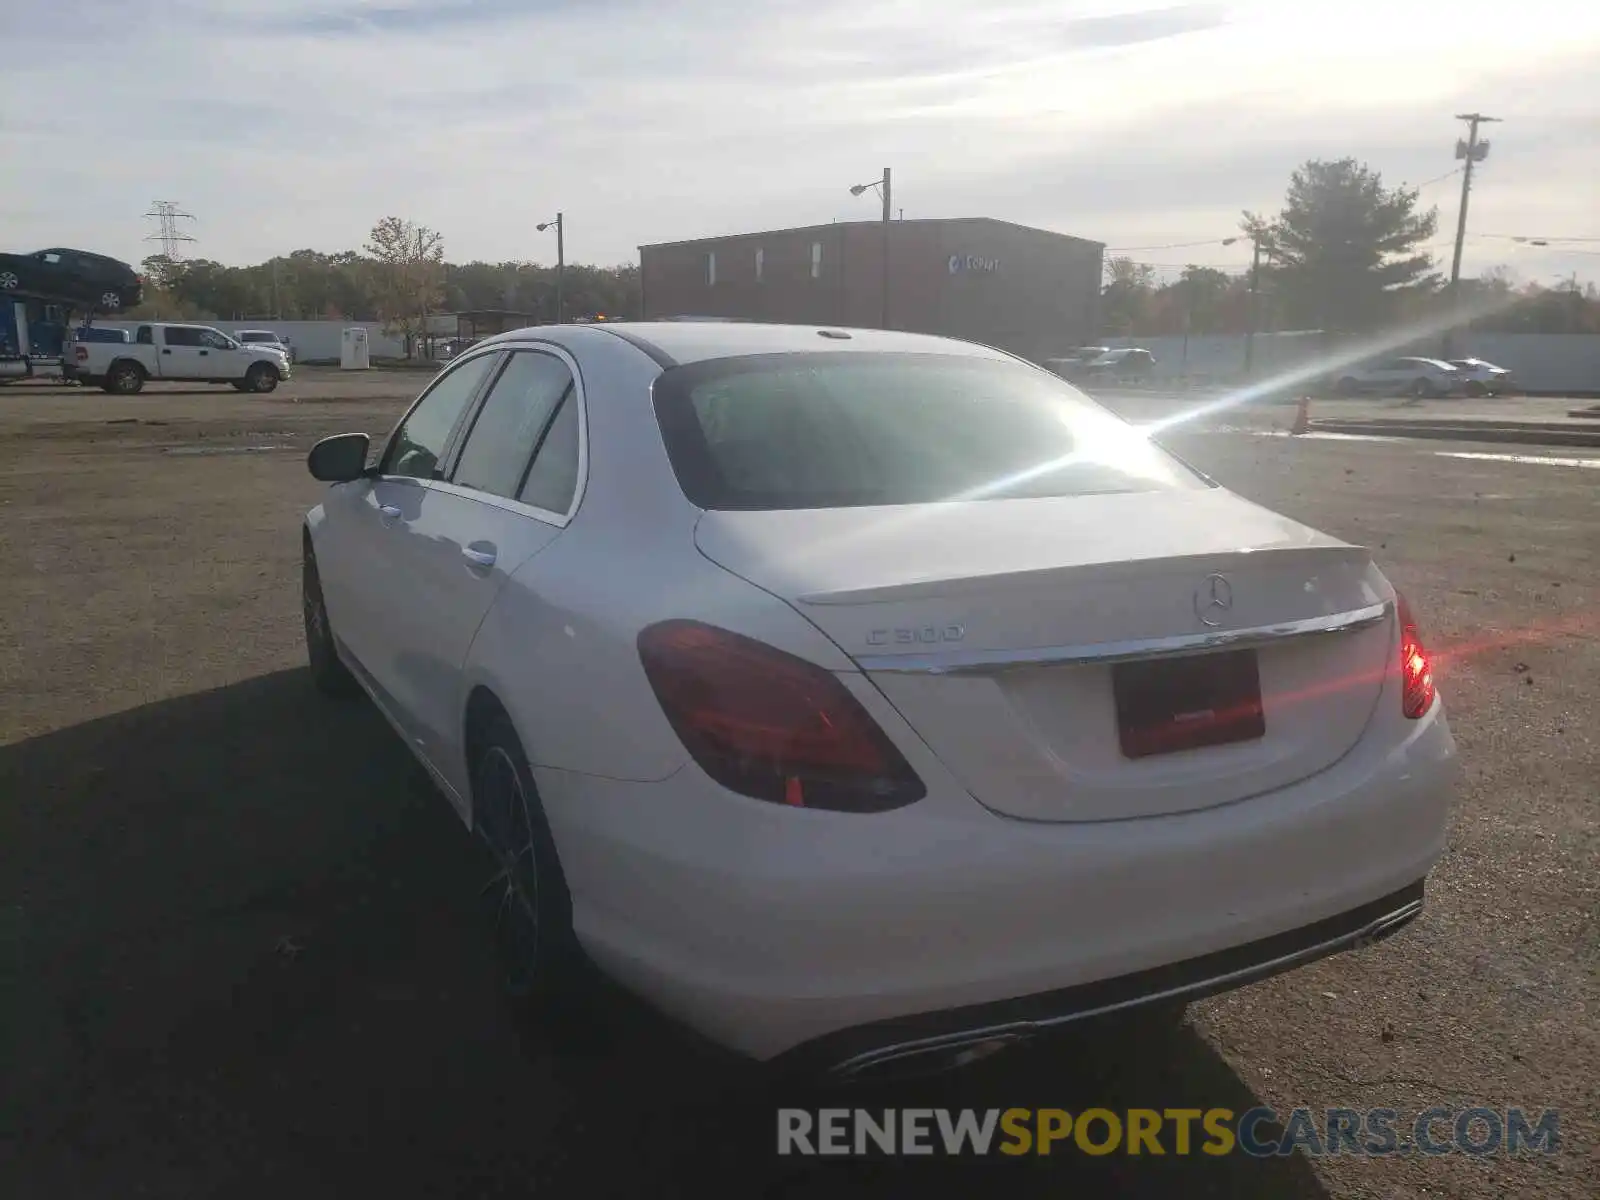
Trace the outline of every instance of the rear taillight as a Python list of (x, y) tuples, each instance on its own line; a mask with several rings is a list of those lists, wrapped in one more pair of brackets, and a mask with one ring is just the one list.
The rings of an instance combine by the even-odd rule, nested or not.
[(838, 678), (823, 668), (748, 637), (692, 620), (671, 620), (646, 628), (637, 639), (644, 670), (669, 722), (700, 768), (722, 787), (753, 798), (800, 807), (853, 812), (881, 812), (915, 802), (925, 795), (925, 786), (879, 726)]
[(75, 347), (75, 358), (81, 362), (86, 361), (88, 357), (88, 352), (85, 346), (81, 346)]
[(1400, 626), (1400, 654), (1403, 695), (1402, 705), (1404, 716), (1409, 719), (1419, 719), (1427, 713), (1433, 704), (1436, 693), (1430, 657), (1423, 644), (1417, 623), (1406, 597), (1396, 592), (1398, 622)]

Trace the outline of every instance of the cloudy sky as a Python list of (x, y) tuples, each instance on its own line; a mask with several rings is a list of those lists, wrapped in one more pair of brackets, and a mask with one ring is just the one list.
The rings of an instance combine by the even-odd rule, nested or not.
[[(1524, 279), (1600, 278), (1600, 5), (1542, 0), (1355, 0), (1147, 6), (1124, 0), (367, 0), (0, 0), (1, 242), (7, 250), (73, 244), (136, 261), (150, 252), (150, 202), (169, 197), (193, 215), (194, 254), (239, 264), (302, 248), (357, 248), (375, 219), (391, 212), (440, 229), (450, 258), (553, 260), (554, 245), (532, 227), (563, 209), (571, 261), (632, 262), (640, 243), (877, 215), (873, 196), (852, 199), (847, 188), (893, 166), (896, 204), (908, 217), (993, 216), (1095, 238), (1152, 263), (1239, 266), (1247, 250), (1213, 244), (1236, 231), (1240, 209), (1276, 210), (1290, 169), (1305, 158), (1355, 155), (1439, 206), (1445, 264), (1457, 212), (1456, 113), (1476, 109), (1502, 118), (1474, 192), (1465, 270), (1508, 264)], [(1533, 248), (1513, 238), (1597, 238)]]

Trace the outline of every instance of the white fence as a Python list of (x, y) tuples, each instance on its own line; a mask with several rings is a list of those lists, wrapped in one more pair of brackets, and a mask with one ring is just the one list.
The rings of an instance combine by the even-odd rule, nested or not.
[[(1456, 337), (1455, 357), (1479, 357), (1511, 371), (1521, 390), (1552, 394), (1600, 392), (1600, 335), (1570, 334), (1515, 334), (1466, 332)], [(1156, 358), (1155, 375), (1162, 379), (1237, 380), (1245, 374), (1245, 336), (1244, 335), (1104, 339), (1103, 344), (1116, 347), (1137, 346), (1150, 350)], [(1253, 374), (1258, 380), (1298, 369), (1334, 372), (1335, 342), (1321, 332), (1260, 334), (1255, 337)], [(1439, 355), (1438, 337), (1422, 343), (1384, 348), (1383, 355)]]

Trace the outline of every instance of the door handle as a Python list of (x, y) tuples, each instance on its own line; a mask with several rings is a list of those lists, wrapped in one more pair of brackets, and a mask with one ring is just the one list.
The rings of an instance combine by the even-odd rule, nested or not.
[(492, 550), (480, 550), (465, 546), (462, 550), (463, 557), (472, 565), (483, 568), (491, 568), (496, 562), (496, 553)]
[(162, 354), (166, 354), (171, 355), (171, 350), (164, 347), (161, 351)]
[(207, 356), (210, 351), (203, 349), (199, 352), (201, 356)]
[(400, 508), (396, 506), (385, 504), (379, 504), (379, 511), (384, 517), (391, 518), (398, 518), (402, 516), (402, 512)]

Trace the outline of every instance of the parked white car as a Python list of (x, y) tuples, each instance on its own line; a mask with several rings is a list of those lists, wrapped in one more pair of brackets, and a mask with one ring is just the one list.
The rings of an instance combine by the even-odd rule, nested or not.
[(241, 329), (235, 331), (234, 337), (243, 345), (261, 345), (280, 348), (292, 365), (296, 360), (295, 350), (288, 336), (270, 330), (254, 329)]
[(1416, 397), (1440, 397), (1458, 394), (1464, 390), (1464, 379), (1453, 364), (1441, 360), (1419, 357), (1399, 357), (1347, 370), (1338, 377), (1335, 387), (1340, 394), (1351, 395), (1362, 393), (1407, 394)]
[(1477, 358), (1450, 360), (1459, 373), (1465, 393), (1474, 396), (1507, 394), (1513, 388), (1511, 371)]
[(1395, 932), (1422, 910), (1424, 879), (1444, 848), (1456, 752), (1414, 615), (1365, 551), (1231, 495), (1048, 372), (988, 348), (915, 334), (747, 324), (651, 323), (529, 328), (487, 339), (446, 367), (370, 459), (366, 433), (321, 440), (307, 465), (330, 488), (303, 524), (304, 618), (313, 681), (330, 695), (366, 691), (494, 856), (508, 977), (521, 994), (560, 996), (584, 957), (682, 1022), (746, 1056), (850, 1076), (954, 1065), (1112, 1009), (1154, 1013)]
[(261, 345), (245, 346), (215, 328), (195, 325), (154, 323), (137, 326), (131, 343), (109, 342), (76, 342), (73, 347), (73, 375), (83, 383), (116, 394), (138, 394), (147, 382), (156, 380), (229, 384), (239, 391), (270, 392), (292, 376), (289, 361), (281, 348)]

